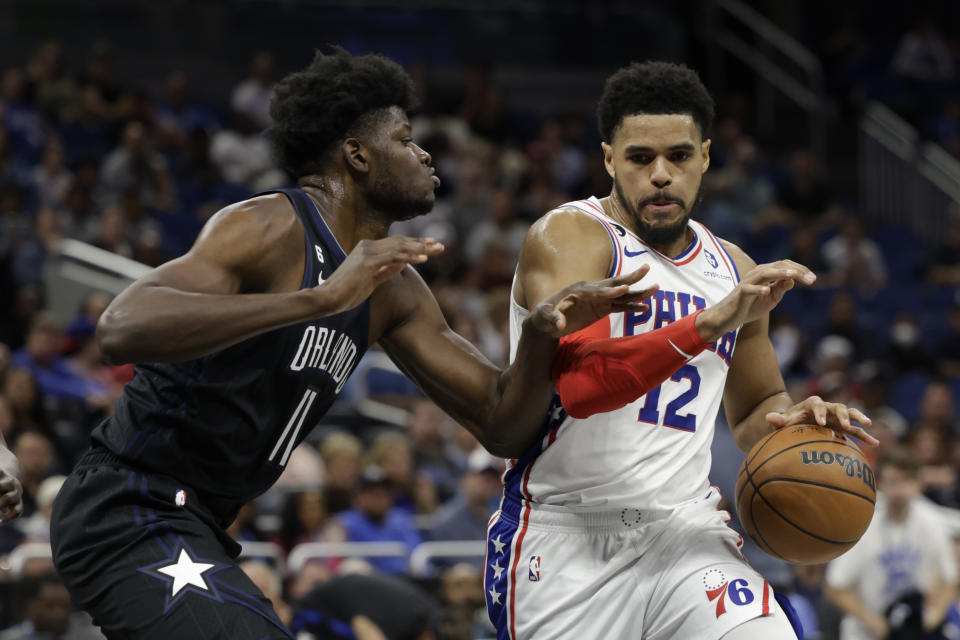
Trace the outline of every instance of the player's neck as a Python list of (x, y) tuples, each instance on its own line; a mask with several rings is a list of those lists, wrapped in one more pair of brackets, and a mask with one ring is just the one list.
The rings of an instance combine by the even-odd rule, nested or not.
[(348, 188), (344, 182), (336, 178), (315, 176), (310, 176), (300, 181), (300, 187), (314, 203), (323, 219), (344, 251), (348, 253), (363, 239), (377, 239), (386, 237), (392, 220), (386, 215), (370, 207), (369, 203), (354, 190)]
[(694, 231), (688, 226), (684, 229), (684, 233), (675, 241), (667, 243), (655, 243), (645, 238), (635, 219), (628, 213), (626, 208), (619, 198), (615, 188), (609, 196), (600, 201), (606, 214), (614, 220), (629, 229), (655, 250), (661, 254), (672, 258), (681, 254), (694, 240)]

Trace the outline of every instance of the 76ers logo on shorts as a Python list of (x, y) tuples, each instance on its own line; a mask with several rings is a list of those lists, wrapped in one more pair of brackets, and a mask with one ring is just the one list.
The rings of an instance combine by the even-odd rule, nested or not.
[(529, 581), (534, 582), (540, 581), (540, 556), (531, 556), (529, 563)]
[(739, 606), (749, 605), (755, 598), (745, 579), (735, 579), (728, 582), (723, 572), (717, 569), (710, 569), (704, 574), (703, 581), (707, 597), (710, 602), (716, 601), (716, 617), (718, 618), (726, 612), (726, 602)]

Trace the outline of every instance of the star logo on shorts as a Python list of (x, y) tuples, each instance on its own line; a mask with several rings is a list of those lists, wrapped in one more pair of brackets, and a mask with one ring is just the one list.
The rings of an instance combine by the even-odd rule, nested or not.
[(187, 593), (195, 593), (222, 602), (214, 582), (209, 579), (214, 574), (228, 567), (198, 557), (181, 538), (177, 540), (177, 544), (169, 550), (170, 556), (163, 560), (139, 569), (139, 571), (168, 583), (170, 590), (166, 593), (165, 614)]

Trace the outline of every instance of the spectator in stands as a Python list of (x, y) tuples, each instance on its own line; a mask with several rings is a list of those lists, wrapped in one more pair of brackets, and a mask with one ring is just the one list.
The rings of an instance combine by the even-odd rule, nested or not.
[(853, 372), (851, 367), (853, 351), (850, 341), (843, 337), (836, 335), (828, 335), (819, 341), (816, 347), (815, 366), (815, 374), (808, 379), (806, 392), (812, 395), (821, 395), (831, 402), (852, 403)]
[(73, 174), (66, 166), (66, 161), (64, 148), (59, 140), (54, 139), (47, 143), (43, 156), (42, 163), (34, 168), (32, 175), (32, 185), (39, 207), (54, 207), (59, 206), (65, 201), (67, 193), (73, 182)]
[(286, 175), (275, 166), (273, 155), (268, 140), (263, 134), (260, 126), (247, 114), (238, 112), (234, 114), (231, 128), (223, 128), (213, 135), (209, 149), (210, 157), (224, 179), (231, 183), (242, 186), (252, 192), (265, 190), (284, 185), (287, 181)]
[(492, 240), (497, 239), (504, 242), (510, 264), (515, 264), (520, 252), (529, 224), (518, 217), (516, 207), (517, 195), (505, 187), (494, 190), (485, 209), (486, 215), (472, 226), (464, 241), (464, 249), (467, 259), (473, 263), (480, 262)]
[(256, 541), (263, 541), (267, 539), (265, 535), (261, 532), (257, 524), (258, 504), (256, 500), (251, 500), (242, 506), (233, 522), (227, 527), (226, 532), (235, 540), (239, 542)]
[(95, 237), (98, 223), (98, 210), (95, 205), (93, 197), (93, 191), (85, 186), (75, 183), (68, 190), (63, 205), (55, 209), (58, 219), (60, 229), (65, 237), (89, 242)]
[(46, 261), (49, 255), (57, 251), (62, 237), (59, 221), (53, 210), (49, 208), (42, 208), (37, 213), (34, 222), (34, 232), (32, 236), (23, 241), (13, 253), (12, 262), (12, 270), (15, 280), (20, 284), (34, 284), (41, 285)]
[(328, 515), (324, 501), (323, 494), (319, 491), (298, 491), (287, 494), (281, 513), (281, 528), (276, 542), (287, 552), (297, 545), (306, 542), (315, 542), (320, 541), (327, 535)]
[(18, 156), (30, 163), (36, 162), (40, 157), (46, 141), (46, 130), (42, 116), (34, 103), (25, 73), (19, 67), (9, 67), (0, 78), (0, 118), (9, 132), (13, 150)]
[(444, 609), (444, 614), (438, 627), (438, 634), (443, 638), (484, 638), (493, 637), (496, 633), (486, 614), (482, 574), (475, 565), (462, 563), (448, 569), (441, 575), (441, 599)]
[(951, 463), (951, 436), (931, 426), (920, 426), (911, 432), (907, 441), (912, 454), (919, 464), (919, 479), (922, 493), (931, 500), (943, 506), (955, 508), (960, 506), (960, 493), (958, 493), (957, 470)]
[(34, 98), (37, 107), (46, 118), (56, 121), (67, 119), (76, 108), (78, 97), (78, 88), (75, 81), (68, 71), (62, 46), (58, 41), (47, 41), (40, 45), (28, 64), (27, 73), (34, 90)]
[(490, 515), (495, 511), (496, 501), (501, 491), (500, 475), (503, 471), (503, 463), (481, 448), (477, 448), (469, 457), (468, 468), (461, 478), (461, 490), (453, 499), (442, 506), (435, 515), (427, 536), (434, 540), (485, 540)]
[[(411, 517), (402, 509), (392, 506), (391, 482), (381, 468), (369, 465), (362, 473), (355, 501), (356, 507), (337, 515), (337, 522), (343, 531), (343, 539), (354, 542), (380, 542), (389, 541), (402, 542), (411, 550), (422, 541)], [(406, 573), (407, 562), (405, 558), (371, 558), (370, 563), (380, 571), (387, 573), (402, 574)]]
[(11, 449), (19, 461), (20, 466), (21, 482), (23, 490), (23, 517), (29, 517), (37, 511), (40, 485), (52, 472), (56, 463), (53, 447), (49, 438), (41, 433), (32, 431), (27, 431), (20, 434), (12, 444)]
[(852, 286), (868, 296), (874, 294), (887, 283), (887, 274), (886, 265), (878, 245), (864, 235), (862, 222), (857, 217), (847, 216), (841, 227), (841, 233), (827, 241), (823, 246), (823, 258), (829, 270), (825, 275), (826, 281), (835, 286)]
[(960, 434), (960, 426), (956, 410), (956, 402), (951, 389), (948, 385), (938, 381), (933, 381), (926, 386), (920, 401), (920, 416), (913, 428), (929, 427), (944, 434), (949, 438), (958, 438)]
[(903, 311), (897, 314), (890, 329), (890, 333), (886, 349), (886, 361), (899, 375), (911, 372), (932, 373), (935, 364), (920, 342), (920, 331), (913, 313), (908, 311)]
[(91, 624), (89, 616), (83, 613), (75, 613), (67, 590), (55, 573), (25, 583), (24, 590), (26, 619), (20, 624), (0, 633), (0, 640), (103, 640), (103, 635)]
[(831, 194), (824, 176), (824, 170), (822, 164), (810, 149), (803, 148), (793, 151), (789, 161), (789, 172), (787, 181), (779, 186), (777, 200), (797, 215), (799, 219), (808, 223), (815, 220), (825, 212), (831, 200)]
[(925, 82), (949, 82), (954, 76), (954, 64), (949, 45), (932, 15), (921, 15), (910, 29), (902, 37), (892, 58), (891, 67), (896, 74), (907, 79)]
[(13, 354), (13, 364), (29, 371), (35, 379), (41, 394), (61, 399), (85, 401), (89, 400), (94, 401), (94, 396), (102, 396), (106, 391), (102, 384), (85, 379), (76, 373), (67, 360), (59, 355), (64, 336), (62, 325), (48, 313), (44, 312), (35, 318), (27, 337), (27, 344)]
[(414, 465), (419, 472), (428, 475), (436, 490), (438, 502), (445, 502), (457, 493), (460, 474), (463, 468), (451, 459), (448, 444), (455, 430), (460, 430), (442, 410), (429, 400), (421, 399), (413, 405), (407, 425), (407, 430), (412, 446)]
[(127, 224), (122, 210), (119, 206), (113, 205), (104, 210), (100, 217), (97, 227), (96, 234), (91, 240), (93, 245), (99, 248), (127, 258), (133, 258), (133, 247), (128, 238)]
[(187, 74), (182, 70), (175, 70), (168, 74), (165, 83), (165, 98), (156, 107), (158, 147), (168, 151), (184, 149), (188, 146), (190, 132), (197, 130), (214, 131), (217, 127), (216, 119), (210, 110), (191, 100)]
[(389, 482), (393, 499), (393, 506), (412, 514), (421, 513), (432, 513), (437, 507), (436, 487), (427, 473), (418, 473), (414, 466), (412, 444), (406, 434), (390, 431), (385, 431), (378, 435), (371, 445), (366, 457), (365, 464), (381, 468)]
[(31, 237), (33, 230), (33, 215), (25, 208), (25, 195), (24, 188), (15, 182), (0, 183), (0, 248), (9, 251), (15, 251), (26, 241)]
[(18, 519), (14, 524), (23, 534), (26, 542), (50, 542), (50, 521), (54, 500), (66, 478), (63, 474), (46, 477), (39, 485), (36, 494), (36, 510), (33, 515), (25, 518)]
[(292, 608), (283, 598), (283, 589), (282, 578), (277, 570), (264, 562), (256, 560), (247, 560), (237, 565), (241, 569), (270, 601), (279, 619), (285, 626), (289, 626), (292, 620), (293, 614)]
[(13, 434), (16, 435), (24, 431), (34, 431), (43, 429), (46, 425), (40, 397), (33, 377), (29, 370), (13, 367), (7, 373), (3, 380), (2, 394), (8, 403), (13, 417)]
[(275, 71), (273, 54), (266, 52), (259, 52), (253, 58), (250, 64), (250, 76), (235, 87), (232, 93), (230, 103), (233, 110), (246, 116), (251, 119), (257, 129), (262, 130), (268, 127), (273, 122), (270, 113), (270, 103), (273, 95), (275, 83), (274, 76)]
[(100, 176), (101, 200), (104, 205), (109, 205), (119, 202), (127, 189), (136, 188), (140, 190), (142, 200), (149, 209), (167, 211), (173, 208), (174, 202), (173, 184), (168, 172), (164, 158), (151, 148), (146, 129), (142, 123), (133, 120), (124, 126), (120, 145), (108, 154), (102, 164)]
[(827, 598), (845, 614), (841, 627), (841, 640), (868, 638), (885, 638), (896, 625), (896, 621), (884, 615), (890, 604), (916, 593), (922, 600), (922, 627), (928, 632), (939, 627), (955, 595), (957, 584), (957, 568), (953, 547), (941, 516), (936, 509), (918, 498), (920, 489), (917, 462), (907, 450), (891, 448), (881, 459), (877, 467), (879, 495), (876, 513), (866, 533), (852, 549), (830, 563), (827, 570)]
[(298, 603), (291, 628), (294, 633), (321, 640), (335, 640), (339, 638), (355, 638), (359, 640), (436, 640), (437, 636), (430, 630), (439, 612), (438, 603), (419, 587), (401, 578), (390, 576), (354, 574), (336, 577), (317, 586)]
[(337, 431), (326, 437), (320, 447), (320, 452), (326, 471), (326, 483), (324, 489), (325, 502), (330, 513), (337, 513), (351, 508), (353, 501), (353, 495), (360, 473), (360, 459), (363, 452), (363, 446), (359, 439), (347, 432)]

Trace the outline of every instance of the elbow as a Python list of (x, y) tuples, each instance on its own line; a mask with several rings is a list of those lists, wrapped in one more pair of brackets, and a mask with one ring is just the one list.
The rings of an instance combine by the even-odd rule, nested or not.
[(101, 316), (97, 323), (96, 336), (102, 359), (107, 365), (119, 365), (132, 362), (129, 346), (130, 341), (128, 337), (129, 331), (125, 330), (123, 323), (112, 310), (107, 309)]

